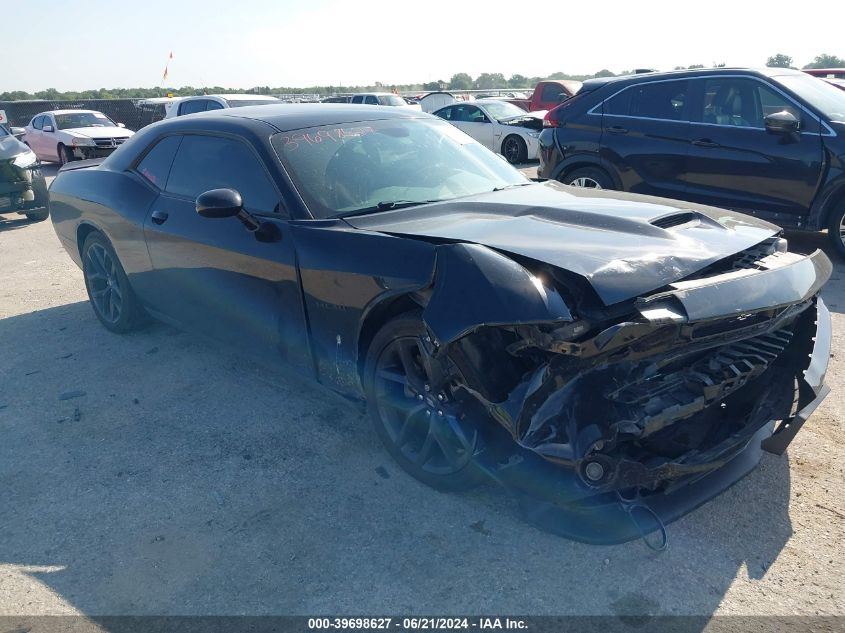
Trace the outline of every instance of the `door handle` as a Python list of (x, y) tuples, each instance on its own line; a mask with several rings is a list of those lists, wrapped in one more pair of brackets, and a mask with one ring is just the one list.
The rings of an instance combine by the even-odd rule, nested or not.
[(721, 145), (706, 138), (701, 139), (694, 140), (690, 143), (695, 146), (707, 148), (715, 148)]
[(620, 126), (612, 126), (608, 128), (607, 129), (608, 132), (614, 134), (627, 134), (628, 130), (627, 129)]
[(162, 224), (168, 219), (169, 215), (168, 213), (160, 210), (156, 210), (152, 212), (151, 217), (152, 222), (158, 225)]

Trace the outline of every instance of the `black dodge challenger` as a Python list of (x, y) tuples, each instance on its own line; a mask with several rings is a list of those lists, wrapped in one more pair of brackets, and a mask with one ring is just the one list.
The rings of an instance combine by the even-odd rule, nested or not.
[(820, 250), (808, 256), (791, 253), (776, 226), (737, 213), (668, 200), (533, 182), (446, 122), (424, 114), (390, 108), (308, 104), (241, 108), (172, 119), (146, 127), (105, 160), (76, 162), (61, 169), (50, 190), (50, 212), (58, 237), (83, 272), (94, 313), (108, 330), (126, 333), (147, 315), (220, 339), (271, 361), (285, 361), (337, 392), (366, 403), (387, 450), (411, 475), (438, 489), (459, 489), (491, 478), (518, 495), (529, 520), (586, 542), (620, 542), (654, 530), (665, 536), (664, 525), (713, 497), (755, 467), (763, 449), (780, 454), (829, 390), (824, 383), (830, 348), (830, 316), (818, 294), (832, 267)]

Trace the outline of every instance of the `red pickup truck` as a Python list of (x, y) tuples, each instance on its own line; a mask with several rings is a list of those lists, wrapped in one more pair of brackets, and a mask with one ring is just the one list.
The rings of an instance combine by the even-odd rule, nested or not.
[(538, 83), (529, 99), (511, 99), (506, 100), (530, 112), (541, 110), (550, 110), (575, 94), (580, 88), (582, 83), (578, 81), (568, 80), (545, 80)]

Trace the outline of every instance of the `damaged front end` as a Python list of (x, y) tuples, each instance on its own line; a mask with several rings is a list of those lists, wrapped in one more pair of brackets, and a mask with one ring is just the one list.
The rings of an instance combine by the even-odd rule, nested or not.
[[(831, 274), (831, 263), (820, 250), (808, 256), (785, 252), (785, 241), (773, 238), (660, 290), (614, 306), (602, 306), (585, 286), (563, 271), (546, 268), (528, 280), (540, 290), (518, 322), (508, 322), (507, 310), (481, 321), (480, 307), (465, 303), (463, 311), (444, 319), (436, 300), (440, 294), (450, 300), (446, 277), (423, 315), (430, 332), (430, 361), (440, 364), (451, 393), (486, 439), (475, 458), (488, 474), (529, 499), (524, 506), (530, 518), (549, 529), (586, 542), (622, 542), (658, 528), (688, 512), (734, 483), (758, 463), (762, 448), (780, 455), (829, 390), (823, 383), (830, 350), (830, 316), (817, 292)], [(527, 281), (513, 274), (507, 276), (513, 286)], [(554, 316), (550, 321), (539, 320), (542, 313)]]

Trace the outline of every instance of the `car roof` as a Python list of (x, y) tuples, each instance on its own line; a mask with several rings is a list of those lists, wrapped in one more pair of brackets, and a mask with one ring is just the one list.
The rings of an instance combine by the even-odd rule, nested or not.
[(94, 110), (82, 109), (61, 109), (57, 110), (44, 111), (39, 113), (32, 117), (42, 116), (48, 114), (58, 115), (76, 113), (90, 113), (103, 114), (102, 112)]
[[(193, 95), (186, 97), (181, 97), (182, 100), (188, 100), (207, 99), (209, 96), (231, 101), (246, 100), (255, 100), (278, 101), (278, 99), (270, 95), (249, 94), (243, 93), (230, 93), (228, 94)], [(174, 99), (179, 99), (178, 97)]]
[(193, 114), (188, 117), (177, 117), (165, 120), (171, 125), (177, 126), (187, 123), (188, 119), (210, 123), (214, 120), (238, 118), (260, 121), (270, 125), (281, 131), (289, 131), (307, 127), (338, 124), (345, 124), (390, 119), (426, 118), (440, 120), (414, 109), (408, 109), (385, 106), (321, 103), (295, 104), (278, 103), (278, 104), (259, 105), (209, 111)]
[(716, 68), (685, 69), (669, 71), (641, 73), (611, 77), (605, 77), (589, 79), (584, 81), (582, 90), (593, 90), (606, 85), (621, 82), (652, 81), (662, 79), (676, 79), (693, 78), (701, 75), (738, 74), (738, 73), (764, 77), (770, 77), (788, 75), (803, 75), (803, 71), (785, 68), (775, 68), (720, 67)]

